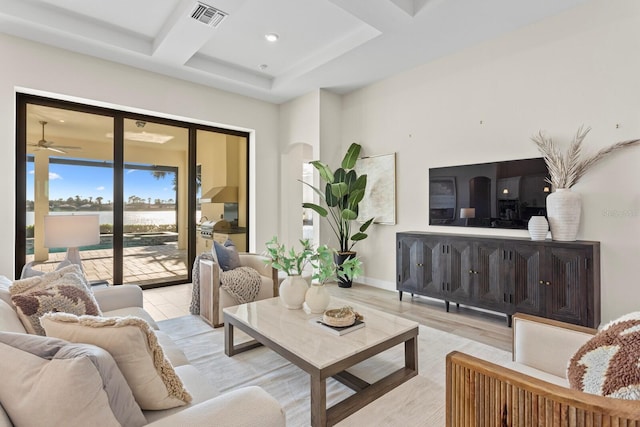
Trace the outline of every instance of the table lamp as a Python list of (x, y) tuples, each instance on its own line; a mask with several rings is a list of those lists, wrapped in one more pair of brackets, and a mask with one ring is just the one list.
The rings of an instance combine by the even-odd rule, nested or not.
[(461, 219), (465, 219), (465, 225), (468, 225), (468, 222), (469, 218), (475, 218), (475, 208), (461, 208), (460, 211), (460, 217)]
[(66, 259), (72, 263), (77, 264), (84, 272), (78, 247), (82, 246), (93, 245), (100, 243), (99, 215), (46, 215), (44, 218), (44, 246), (47, 248), (67, 248)]

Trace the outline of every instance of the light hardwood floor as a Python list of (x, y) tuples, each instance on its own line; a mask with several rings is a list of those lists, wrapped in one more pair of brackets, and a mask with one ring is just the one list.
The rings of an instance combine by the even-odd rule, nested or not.
[[(448, 314), (444, 308), (444, 302), (417, 296), (413, 297), (405, 292), (402, 303), (398, 298), (398, 293), (355, 283), (351, 289), (340, 288), (334, 284), (327, 285), (329, 290), (332, 295), (387, 312), (412, 320), (424, 325), (461, 336), (508, 351), (512, 351), (512, 333), (511, 328), (507, 327), (505, 316), (484, 312), (463, 306), (457, 307), (453, 303)], [(190, 283), (161, 288), (151, 289), (143, 291), (145, 307), (156, 321), (189, 314), (189, 308), (192, 287)]]

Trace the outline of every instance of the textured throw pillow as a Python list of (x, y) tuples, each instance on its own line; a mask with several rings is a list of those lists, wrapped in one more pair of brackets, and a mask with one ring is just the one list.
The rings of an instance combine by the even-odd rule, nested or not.
[(223, 245), (215, 241), (214, 242), (214, 248), (216, 253), (216, 257), (220, 266), (223, 271), (227, 271), (232, 270), (240, 266), (240, 260), (239, 255), (235, 246), (232, 241), (228, 239)]
[(53, 281), (57, 280), (66, 274), (71, 273), (77, 274), (80, 278), (82, 282), (87, 288), (89, 290), (91, 290), (91, 286), (85, 279), (82, 269), (76, 264), (69, 264), (55, 270), (55, 271), (29, 277), (14, 281), (12, 284), (13, 292), (17, 292), (19, 293), (26, 289), (36, 286), (42, 286)]
[(138, 427), (146, 424), (146, 420), (112, 357), (103, 349), (90, 345), (70, 343), (59, 339), (31, 335), (0, 332), (0, 376), (2, 383), (0, 390), (0, 400), (14, 425), (53, 426), (73, 425), (118, 426)]
[(640, 312), (634, 312), (613, 321), (608, 324), (576, 352), (569, 362), (567, 373), (567, 377), (572, 388), (593, 394), (615, 398), (633, 400), (640, 400)]
[(49, 273), (45, 275), (17, 281), (10, 288), (12, 303), (16, 306), (19, 317), (28, 333), (41, 335), (45, 334), (40, 324), (40, 319), (43, 314), (50, 312), (65, 312), (80, 315), (86, 314), (91, 315), (102, 315), (99, 307), (93, 295), (87, 288), (86, 283), (82, 276), (73, 271), (63, 272), (70, 267), (66, 267), (57, 272)]
[(184, 405), (191, 402), (191, 397), (164, 354), (155, 334), (148, 324), (142, 319), (134, 317), (113, 317), (107, 318), (91, 316), (77, 316), (65, 313), (50, 313), (43, 316), (41, 321), (47, 335), (75, 342), (93, 344), (106, 350), (112, 355), (132, 391), (138, 405), (145, 410), (161, 410)]

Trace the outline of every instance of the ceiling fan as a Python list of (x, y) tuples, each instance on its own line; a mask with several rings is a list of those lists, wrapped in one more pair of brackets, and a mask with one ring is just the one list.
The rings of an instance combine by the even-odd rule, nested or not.
[(81, 147), (71, 146), (53, 146), (54, 142), (45, 140), (44, 131), (45, 125), (49, 122), (43, 121), (38, 121), (42, 126), (42, 138), (35, 144), (27, 144), (30, 146), (36, 147), (36, 150), (41, 149), (45, 149), (59, 153), (66, 154), (67, 152), (63, 150), (74, 150), (81, 149)]

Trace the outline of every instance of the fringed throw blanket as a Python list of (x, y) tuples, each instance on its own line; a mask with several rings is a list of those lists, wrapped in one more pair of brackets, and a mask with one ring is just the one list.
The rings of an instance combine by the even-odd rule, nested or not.
[(206, 260), (213, 260), (213, 255), (209, 252), (204, 252), (197, 256), (194, 262), (192, 270), (192, 297), (190, 305), (190, 313), (194, 315), (200, 315), (200, 285), (199, 262), (201, 259)]
[[(259, 292), (261, 283), (261, 276), (256, 270), (250, 267), (239, 267), (225, 272), (221, 271), (220, 277), (221, 283), (221, 288), (226, 291), (240, 304), (254, 301)], [(192, 297), (190, 305), (190, 313), (196, 315), (200, 315), (200, 284), (199, 263), (200, 259), (213, 260), (213, 256), (208, 252), (203, 252), (201, 255), (197, 256), (194, 262), (192, 272), (192, 281), (193, 285), (192, 292)]]
[(261, 283), (261, 275), (254, 269), (250, 267), (239, 267), (232, 270), (221, 272), (221, 288), (226, 291), (240, 304), (251, 302), (255, 300), (259, 292)]

